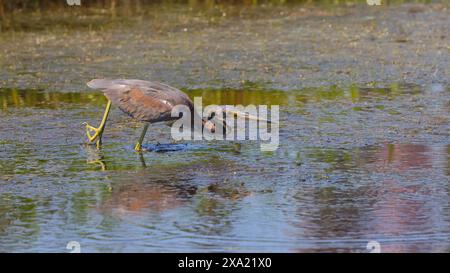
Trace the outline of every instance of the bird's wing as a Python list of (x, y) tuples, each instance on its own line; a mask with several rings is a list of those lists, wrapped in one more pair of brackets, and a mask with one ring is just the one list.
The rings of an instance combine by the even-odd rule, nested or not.
[(166, 121), (175, 119), (171, 115), (171, 111), (174, 106), (181, 104), (189, 107), (193, 107), (191, 101), (187, 95), (181, 91), (177, 89), (161, 83), (139, 80), (119, 79), (115, 80), (101, 79), (95, 79), (87, 83), (88, 86), (95, 89), (100, 89), (104, 92), (105, 96), (126, 113), (135, 118), (142, 121), (153, 122)]

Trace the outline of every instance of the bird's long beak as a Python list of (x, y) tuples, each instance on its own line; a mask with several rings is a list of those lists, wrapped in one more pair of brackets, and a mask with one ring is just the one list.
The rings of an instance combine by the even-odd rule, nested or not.
[(260, 121), (270, 123), (272, 123), (272, 121), (267, 119), (265, 119), (252, 115), (248, 114), (247, 112), (233, 111), (226, 111), (236, 117), (246, 119)]

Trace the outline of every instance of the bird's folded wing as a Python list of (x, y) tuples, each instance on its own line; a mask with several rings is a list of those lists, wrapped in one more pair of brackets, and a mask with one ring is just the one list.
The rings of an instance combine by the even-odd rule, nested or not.
[(94, 79), (87, 83), (88, 86), (95, 89), (101, 89), (110, 100), (122, 110), (131, 116), (137, 119), (150, 122), (167, 121), (175, 119), (171, 117), (171, 109), (177, 105), (184, 105), (188, 107), (193, 111), (193, 104), (189, 97), (183, 92), (173, 87), (162, 83), (132, 79)]
[(141, 121), (154, 122), (162, 121), (171, 119), (171, 110), (173, 106), (169, 101), (162, 99), (158, 92), (152, 92), (153, 88), (149, 87), (155, 83), (137, 80), (123, 80), (95, 79), (87, 83), (88, 86), (95, 89), (101, 89), (109, 100), (123, 111), (132, 117)]
[(128, 91), (118, 92), (112, 88), (104, 91), (106, 97), (109, 99), (123, 111), (132, 117), (141, 121), (153, 122), (166, 121), (171, 119), (171, 112), (172, 106), (169, 102), (147, 95), (149, 94), (140, 89), (132, 86)]

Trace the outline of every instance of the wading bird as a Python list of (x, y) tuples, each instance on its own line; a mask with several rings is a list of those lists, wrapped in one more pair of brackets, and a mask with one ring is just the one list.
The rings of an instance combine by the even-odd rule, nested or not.
[[(96, 142), (98, 149), (102, 143), (102, 137), (106, 123), (112, 104), (118, 106), (121, 110), (129, 115), (133, 118), (146, 123), (135, 147), (136, 151), (142, 151), (142, 143), (150, 123), (165, 122), (172, 122), (182, 117), (172, 117), (171, 113), (173, 108), (177, 105), (186, 105), (191, 111), (193, 121), (194, 115), (198, 115), (194, 108), (194, 104), (186, 94), (175, 88), (165, 84), (154, 82), (132, 79), (94, 79), (87, 83), (90, 88), (102, 90), (108, 100), (104, 114), (98, 129), (86, 123), (86, 133), (90, 143)], [(215, 132), (216, 124), (210, 121), (213, 117), (226, 116), (221, 114), (230, 114), (235, 116), (257, 120), (264, 120), (238, 111), (227, 112), (224, 106), (218, 106), (218, 108), (208, 112), (208, 118), (199, 118), (202, 122), (201, 128), (194, 127), (193, 129), (206, 129), (213, 133)], [(225, 119), (217, 118), (215, 120), (222, 123), (222, 128), (226, 128)]]

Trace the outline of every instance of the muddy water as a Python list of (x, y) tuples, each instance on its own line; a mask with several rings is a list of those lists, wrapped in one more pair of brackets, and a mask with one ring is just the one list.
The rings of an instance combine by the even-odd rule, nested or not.
[(327, 6), (303, 5), (258, 6), (220, 5), (207, 8), (177, 5), (141, 7), (137, 13), (130, 12), (122, 16), (114, 16), (104, 9), (67, 8), (53, 12), (30, 14), (16, 14), (10, 21), (11, 26), (17, 25), (17, 31), (7, 31), (0, 36), (0, 86), (33, 89), (41, 88), (56, 91), (80, 91), (91, 78), (97, 77), (153, 79), (187, 88), (225, 88), (247, 89), (249, 83), (261, 86), (265, 89), (289, 90), (309, 87), (358, 85), (384, 87), (392, 83), (400, 82), (427, 85), (435, 83), (449, 84), (450, 42), (450, 30), (449, 1), (443, 0), (429, 5), (412, 4), (372, 7), (365, 4), (355, 5), (331, 5)]
[[(1, 19), (6, 31), (0, 33), (0, 252), (13, 251), (65, 252), (68, 241), (79, 241), (82, 252), (253, 251), (315, 252), (320, 251), (364, 252), (369, 240), (379, 241), (382, 251), (450, 251), (450, 214), (449, 205), (450, 148), (449, 33), (450, 21), (448, 1), (433, 1), (433, 5), (412, 4), (369, 7), (359, 0), (362, 5), (226, 5), (201, 6), (165, 5), (142, 7), (135, 11), (117, 9), (117, 14), (96, 6), (16, 14)], [(94, 77), (137, 78), (163, 81), (186, 91), (191, 97), (202, 96), (204, 104), (257, 104), (280, 105), (280, 147), (274, 152), (261, 152), (259, 142), (191, 142), (171, 143), (170, 128), (163, 125), (151, 125), (146, 138), (146, 151), (141, 156), (132, 150), (142, 126), (113, 107), (105, 132), (103, 150), (87, 145), (83, 122), (96, 124), (100, 121), (106, 101), (101, 93), (87, 90), (85, 83)]]
[(236, 90), (206, 89), (185, 90), (191, 97), (202, 96), (205, 104), (280, 104), (280, 148), (274, 152), (261, 152), (257, 142), (242, 142), (239, 149), (231, 142), (187, 142), (171, 144), (169, 126), (151, 125), (146, 140), (147, 145), (181, 145), (170, 151), (148, 151), (140, 155), (133, 152), (133, 144), (139, 135), (141, 126), (113, 107), (104, 137), (104, 146), (101, 151), (86, 145), (82, 122), (99, 122), (106, 101), (100, 92), (53, 92), (38, 90), (0, 89), (0, 251), (37, 251), (65, 252), (68, 241), (79, 241), (84, 252), (114, 251), (162, 252), (171, 251), (331, 251), (364, 252), (368, 241), (375, 240), (381, 244), (382, 251), (450, 251), (449, 177), (450, 173), (450, 127), (449, 88), (442, 85), (417, 86), (394, 84), (386, 88), (311, 88), (286, 91), (259, 89)]

